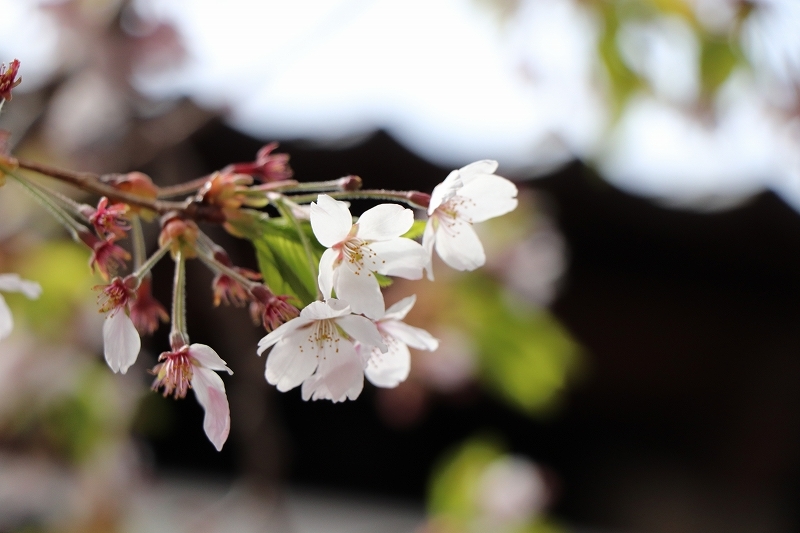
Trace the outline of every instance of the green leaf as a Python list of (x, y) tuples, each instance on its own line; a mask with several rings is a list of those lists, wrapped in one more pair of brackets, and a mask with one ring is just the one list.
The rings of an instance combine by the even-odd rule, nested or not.
[(374, 272), (374, 274), (381, 288), (385, 288), (391, 286), (393, 282), (393, 279), (388, 276), (380, 274), (376, 272)]
[(425, 228), (427, 224), (427, 220), (415, 220), (412, 226), (402, 237), (411, 239), (415, 239), (422, 236), (424, 232)]
[(700, 66), (701, 72), (701, 79), (703, 91), (706, 95), (714, 95), (719, 87), (722, 85), (737, 65), (742, 54), (731, 40), (708, 37), (703, 41), (702, 45)]
[(313, 268), (309, 263), (302, 241), (292, 222), (282, 218), (270, 217), (264, 213), (249, 211), (246, 218), (232, 222), (234, 229), (246, 238), (251, 241), (256, 251), (259, 267), (266, 283), (274, 293), (293, 296), (301, 306), (307, 305), (316, 299), (317, 293), (316, 269), (320, 258), (325, 249), (318, 243), (309, 222), (300, 221), (300, 226), (312, 249)]

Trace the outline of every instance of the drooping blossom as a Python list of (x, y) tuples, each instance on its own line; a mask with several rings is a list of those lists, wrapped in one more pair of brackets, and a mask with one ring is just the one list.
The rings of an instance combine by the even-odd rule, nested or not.
[[(12, 273), (0, 274), (0, 291), (7, 292), (20, 292), (30, 299), (35, 299), (39, 297), (41, 293), (41, 287), (38, 283), (31, 281), (22, 279), (18, 274)], [(7, 337), (11, 332), (13, 328), (13, 318), (9, 308), (1, 294), (0, 295), (0, 339)]]
[(102, 291), (98, 298), (100, 305), (100, 311), (107, 313), (103, 326), (104, 356), (107, 363), (113, 372), (125, 374), (130, 366), (137, 360), (141, 345), (141, 340), (134, 323), (128, 313), (128, 308), (136, 295), (134, 287), (136, 283), (135, 279), (131, 277), (124, 279), (115, 276), (108, 285), (104, 286)]
[(22, 81), (21, 77), (17, 77), (20, 65), (20, 60), (14, 59), (9, 65), (8, 69), (6, 69), (5, 64), (0, 64), (0, 100), (12, 100), (12, 89), (18, 86)]
[(451, 267), (459, 271), (473, 270), (483, 265), (486, 259), (483, 247), (471, 224), (509, 213), (517, 206), (517, 187), (510, 181), (494, 174), (498, 166), (497, 161), (481, 160), (470, 164), (458, 170), (452, 171), (443, 182), (434, 188), (428, 208), (429, 219), (423, 237), (423, 245), (428, 259), (426, 267), (429, 279), (433, 280), (432, 255), (434, 247), (443, 261)]
[(79, 238), (93, 251), (89, 262), (92, 272), (98, 271), (102, 278), (107, 281), (119, 268), (123, 268), (128, 260), (130, 260), (130, 254), (124, 249), (113, 243), (115, 238), (102, 239), (87, 231), (79, 232)]
[(251, 289), (250, 293), (252, 297), (250, 309), (251, 316), (255, 325), (262, 324), (265, 329), (268, 333), (276, 329), (285, 323), (299, 316), (300, 312), (296, 307), (287, 301), (291, 298), (286, 295), (276, 295), (263, 285), (257, 285)]
[(280, 153), (272, 154), (271, 152), (278, 147), (278, 143), (274, 142), (263, 147), (258, 151), (254, 162), (238, 163), (231, 164), (223, 170), (241, 174), (248, 174), (268, 183), (270, 182), (287, 180), (292, 177), (293, 172), (288, 163), (290, 157), (288, 154)]
[(322, 255), (319, 266), (319, 287), (324, 297), (329, 298), (334, 290), (337, 298), (348, 303), (354, 313), (362, 313), (371, 318), (383, 316), (385, 305), (375, 273), (398, 276), (408, 279), (420, 279), (426, 259), (424, 250), (416, 241), (400, 237), (412, 227), (414, 218), (412, 211), (396, 204), (382, 204), (365, 211), (355, 224), (346, 203), (321, 194), (316, 203), (311, 203), (311, 224), (315, 235), (320, 243), (328, 248)]
[(390, 307), (383, 316), (374, 321), (376, 325), (384, 343), (388, 348), (385, 353), (375, 347), (366, 348), (357, 343), (356, 347), (365, 362), (365, 374), (371, 383), (377, 386), (390, 388), (395, 387), (408, 377), (410, 369), (410, 357), (409, 346), (420, 350), (435, 351), (438, 347), (438, 340), (423, 329), (411, 326), (402, 321), (414, 305), (417, 297), (413, 295), (399, 301)]
[(258, 347), (259, 355), (274, 345), (267, 359), (265, 375), (268, 382), (274, 385), (281, 391), (287, 391), (302, 384), (302, 395), (304, 399), (329, 399), (336, 402), (357, 398), (363, 388), (364, 369), (362, 359), (356, 351), (354, 341), (366, 347), (376, 347), (382, 351), (387, 350), (374, 323), (365, 317), (353, 314), (348, 304), (336, 299), (324, 301), (314, 301), (301, 311), (300, 316), (282, 325), (260, 340)]
[(165, 308), (152, 296), (152, 279), (150, 275), (146, 275), (142, 280), (136, 291), (135, 299), (129, 305), (130, 317), (134, 325), (140, 334), (153, 334), (158, 328), (160, 322), (169, 322), (169, 316)]
[(158, 363), (152, 370), (156, 377), (152, 385), (153, 391), (163, 387), (163, 396), (172, 395), (176, 398), (185, 398), (189, 388), (194, 390), (196, 398), (205, 411), (203, 427), (207, 436), (217, 450), (221, 450), (228, 437), (230, 429), (230, 410), (223, 381), (215, 371), (225, 371), (232, 374), (226, 363), (211, 347), (201, 344), (184, 345), (159, 355)]
[[(248, 288), (244, 286), (237, 280), (223, 272), (218, 272), (212, 282), (213, 301), (214, 306), (218, 306), (223, 302), (227, 305), (232, 305), (239, 307), (246, 305), (251, 298)], [(214, 252), (214, 259), (243, 277), (249, 280), (256, 281), (262, 279), (262, 275), (257, 272), (244, 268), (234, 266), (227, 253), (220, 249)]]
[(126, 232), (130, 229), (130, 225), (125, 216), (129, 209), (126, 204), (118, 203), (109, 205), (109, 201), (107, 197), (102, 197), (99, 201), (97, 207), (89, 216), (89, 221), (94, 227), (97, 233), (103, 238), (116, 240), (126, 236)]

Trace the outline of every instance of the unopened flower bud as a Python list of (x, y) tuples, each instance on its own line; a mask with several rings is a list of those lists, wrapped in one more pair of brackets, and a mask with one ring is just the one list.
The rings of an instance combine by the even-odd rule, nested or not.
[(190, 220), (183, 220), (177, 217), (174, 213), (166, 214), (162, 219), (162, 230), (159, 236), (159, 246), (164, 246), (169, 244), (171, 253), (174, 258), (180, 251), (187, 258), (196, 257), (196, 252), (195, 248), (199, 230), (196, 224)]
[(417, 191), (409, 191), (406, 195), (408, 202), (419, 208), (427, 209), (430, 205), (431, 195)]
[(265, 182), (270, 182), (287, 180), (291, 178), (293, 173), (288, 163), (289, 159), (289, 154), (272, 154), (270, 153), (278, 147), (278, 143), (273, 142), (265, 146), (258, 151), (255, 162), (239, 163), (234, 163), (222, 170), (238, 173), (251, 175)]

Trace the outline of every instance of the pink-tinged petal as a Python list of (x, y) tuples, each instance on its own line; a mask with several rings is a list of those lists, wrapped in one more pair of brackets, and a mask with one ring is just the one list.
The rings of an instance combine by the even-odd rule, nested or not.
[(301, 316), (291, 320), (283, 324), (268, 334), (259, 341), (257, 353), (260, 355), (270, 347), (292, 332), (313, 322), (314, 318), (303, 317), (301, 311)]
[(20, 292), (30, 299), (37, 299), (40, 295), (42, 290), (40, 285), (36, 282), (25, 280), (21, 278), (18, 274), (12, 273), (0, 274), (0, 291), (9, 292)]
[(518, 203), (516, 198), (518, 191), (516, 185), (509, 180), (498, 176), (485, 176), (479, 177), (459, 190), (458, 196), (469, 199), (469, 201), (463, 202), (459, 209), (459, 215), (474, 223), (479, 222), (505, 214), (515, 209)]
[(304, 400), (313, 399), (313, 400), (326, 399), (336, 402), (341, 402), (347, 399), (356, 399), (363, 389), (363, 382), (364, 374), (360, 362), (353, 352), (338, 365), (328, 365), (323, 374), (321, 366), (316, 375), (303, 383), (302, 394)]
[(378, 387), (391, 388), (395, 387), (400, 383), (406, 380), (410, 371), (410, 353), (407, 346), (401, 342), (389, 342), (389, 348), (387, 352), (383, 354), (374, 350), (368, 362), (364, 372), (368, 380)]
[(265, 377), (269, 383), (275, 385), (280, 391), (285, 392), (297, 386), (312, 375), (318, 364), (319, 348), (310, 338), (310, 330), (304, 329), (294, 331), (281, 340), (272, 350), (269, 355), (266, 364)]
[(498, 162), (493, 160), (481, 160), (469, 164), (463, 167), (458, 171), (464, 186), (468, 185), (470, 183), (475, 179), (481, 176), (494, 174), (498, 167)]
[(322, 194), (318, 196), (317, 202), (312, 202), (310, 206), (310, 220), (313, 231), (319, 242), (324, 246), (329, 248), (345, 239), (348, 235), (353, 225), (351, 214), (345, 202), (338, 201), (327, 195)]
[(223, 381), (214, 371), (202, 367), (194, 369), (191, 382), (196, 398), (205, 411), (203, 426), (205, 433), (217, 450), (221, 450), (228, 437), (230, 430), (230, 410)]
[(119, 311), (108, 316), (104, 322), (103, 328), (104, 348), (104, 355), (107, 362), (112, 371), (125, 374), (127, 370), (136, 360), (141, 347), (141, 342), (138, 332), (129, 316), (123, 311)]
[(330, 298), (333, 288), (334, 272), (335, 268), (334, 264), (339, 253), (333, 249), (329, 248), (321, 255), (319, 266), (318, 282), (320, 290), (324, 298)]
[(485, 264), (485, 254), (481, 243), (471, 224), (460, 219), (456, 219), (447, 224), (441, 223), (436, 233), (435, 248), (442, 260), (452, 268), (461, 271), (471, 271)]
[(422, 279), (423, 269), (427, 263), (428, 257), (422, 245), (410, 239), (404, 238), (397, 238), (390, 240), (372, 243), (370, 247), (377, 255), (378, 272), (385, 275), (398, 276), (407, 279), (415, 280)]
[(358, 314), (363, 314), (371, 318), (377, 318), (383, 315), (386, 306), (377, 280), (373, 273), (365, 270), (356, 273), (347, 268), (339, 268), (335, 289), (338, 298), (348, 303), (352, 312)]
[(414, 306), (416, 301), (416, 295), (412, 295), (402, 299), (389, 307), (384, 315), (381, 319), (381, 321), (392, 320), (403, 320)]
[(10, 334), (13, 329), (13, 318), (10, 310), (8, 306), (2, 296), (0, 296), (0, 339), (6, 338)]
[(380, 327), (384, 333), (413, 348), (421, 350), (433, 351), (438, 348), (439, 341), (424, 329), (414, 327), (399, 321), (393, 320), (389, 320), (381, 323)]
[(433, 189), (428, 209), (428, 215), (432, 215), (436, 208), (450, 199), (462, 185), (461, 178), (458, 171), (454, 170), (449, 174), (445, 180)]
[(362, 344), (371, 347), (376, 347), (382, 352), (387, 349), (376, 325), (370, 319), (356, 315), (349, 315), (338, 319), (335, 322), (351, 337)]
[(430, 281), (434, 281), (434, 276), (432, 266), (432, 259), (436, 232), (434, 228), (435, 218), (431, 217), (427, 223), (423, 235), (422, 245), (426, 255), (426, 263), (424, 268), (427, 272), (427, 276)]
[(308, 318), (314, 320), (330, 319), (350, 314), (350, 309), (347, 303), (339, 299), (334, 298), (330, 298), (325, 301), (316, 301), (311, 303), (301, 311), (301, 318)]
[(414, 219), (413, 211), (396, 204), (381, 204), (364, 212), (358, 220), (358, 228), (357, 237), (367, 241), (380, 241), (397, 238), (404, 234), (412, 227)]
[(226, 362), (209, 346), (202, 344), (192, 344), (189, 348), (189, 355), (197, 361), (202, 366), (211, 370), (218, 371), (225, 371), (229, 374), (233, 374), (232, 370), (228, 368)]

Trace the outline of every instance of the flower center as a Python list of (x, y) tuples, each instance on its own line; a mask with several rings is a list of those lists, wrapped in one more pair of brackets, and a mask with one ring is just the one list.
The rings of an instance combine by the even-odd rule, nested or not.
[(159, 357), (159, 364), (153, 369), (153, 373), (157, 375), (152, 387), (153, 390), (157, 390), (164, 386), (163, 394), (165, 397), (173, 394), (176, 399), (185, 397), (191, 385), (191, 381), (193, 374), (193, 368), (192, 359), (188, 351), (188, 345), (176, 352), (164, 352)]
[(356, 273), (365, 268), (365, 261), (373, 262), (377, 256), (368, 245), (367, 241), (356, 237), (358, 228), (358, 224), (354, 224), (348, 236), (342, 241), (332, 247), (340, 253), (337, 258), (337, 262), (341, 262), (345, 261), (350, 264), (352, 268)]
[[(310, 330), (308, 338), (308, 342), (316, 347), (317, 357), (321, 355), (325, 359), (325, 355), (329, 350), (333, 350), (337, 354), (339, 350), (339, 343), (342, 338), (340, 331), (333, 319), (326, 319), (322, 320), (318, 320)], [(302, 346), (300, 350), (302, 353)]]

